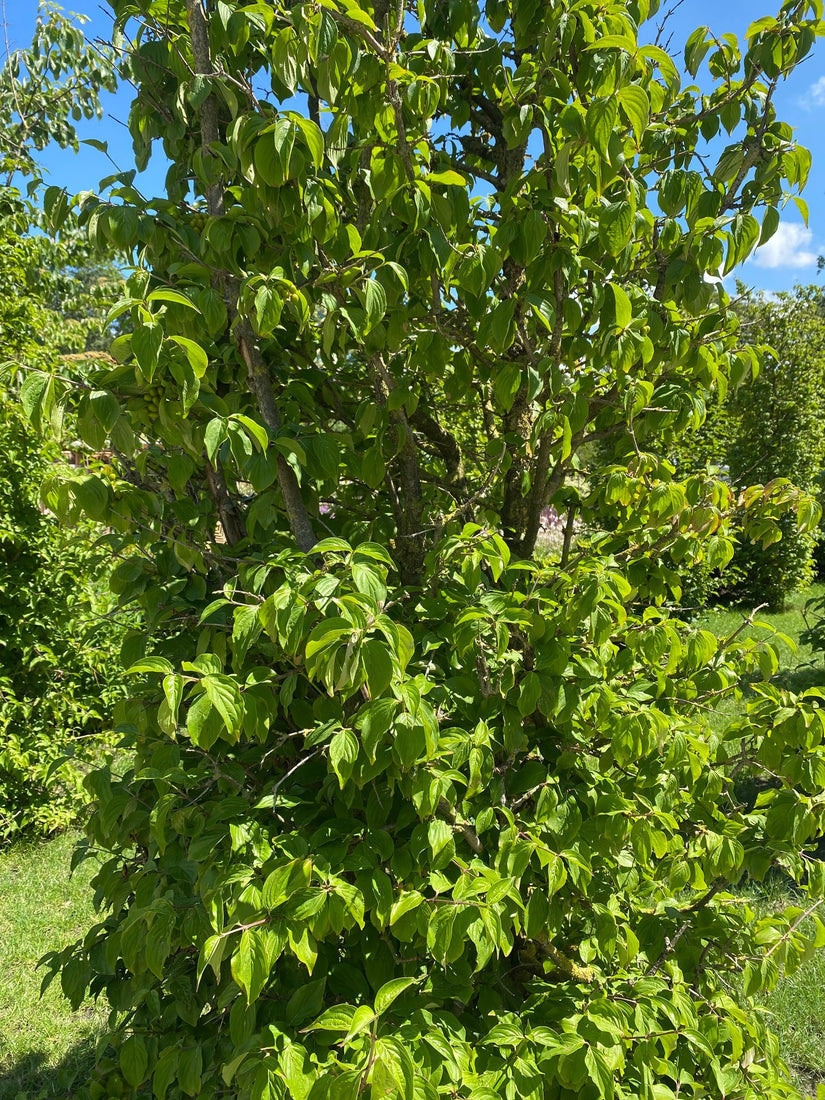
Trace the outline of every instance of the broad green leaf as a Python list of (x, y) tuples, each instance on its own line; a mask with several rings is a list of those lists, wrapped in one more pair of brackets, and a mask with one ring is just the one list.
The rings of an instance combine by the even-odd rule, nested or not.
[(206, 696), (221, 716), (229, 732), (235, 736), (239, 733), (242, 725), (244, 712), (243, 703), (238, 683), (229, 676), (217, 674), (211, 674), (203, 677), (201, 682), (204, 688)]
[(628, 327), (632, 320), (632, 308), (630, 300), (623, 288), (614, 283), (608, 283), (607, 288), (608, 296), (612, 299), (613, 313), (613, 318), (618, 329), (624, 329)]
[(329, 758), (333, 769), (339, 780), (342, 789), (352, 773), (353, 766), (358, 756), (358, 742), (351, 730), (347, 729), (340, 729), (333, 737), (329, 746)]
[(137, 1034), (131, 1034), (123, 1043), (120, 1049), (120, 1066), (125, 1080), (134, 1088), (140, 1085), (146, 1078), (148, 1066), (148, 1055), (145, 1036)]
[(202, 347), (194, 341), (188, 338), (177, 335), (171, 335), (170, 339), (184, 350), (190, 365), (196, 377), (200, 379), (204, 376), (208, 367), (208, 358), (206, 353)]
[(142, 659), (129, 667), (126, 671), (126, 675), (135, 675), (148, 672), (161, 674), (165, 676), (173, 673), (173, 665), (165, 658), (157, 656), (149, 656)]
[(379, 1017), (384, 1014), (394, 1001), (411, 987), (417, 983), (418, 979), (411, 977), (402, 977), (387, 982), (378, 990), (375, 996), (374, 1007), (375, 1016)]
[(195, 1097), (200, 1094), (203, 1068), (203, 1060), (202, 1049), (199, 1042), (195, 1041), (182, 1047), (178, 1056), (177, 1073), (177, 1083), (182, 1092), (188, 1096)]
[(647, 92), (640, 85), (627, 85), (616, 91), (619, 105), (630, 123), (637, 140), (640, 140), (648, 126), (650, 113), (650, 103)]
[(51, 375), (38, 371), (34, 371), (27, 375), (20, 389), (20, 402), (26, 414), (35, 428), (39, 428), (44, 419), (49, 417), (54, 399), (54, 380)]
[(160, 288), (151, 292), (147, 297), (146, 301), (149, 302), (159, 301), (182, 305), (198, 313), (201, 312), (197, 305), (181, 292), (170, 288)]
[(269, 976), (270, 968), (262, 932), (256, 928), (249, 928), (241, 933), (238, 946), (231, 959), (231, 971), (233, 979), (246, 995), (248, 1005), (257, 1000)]
[(340, 1004), (329, 1008), (304, 1030), (310, 1031), (321, 1030), (345, 1033), (349, 1031), (356, 1008), (348, 1004)]
[(590, 141), (602, 157), (606, 159), (608, 155), (608, 146), (609, 140), (615, 129), (618, 116), (618, 105), (613, 96), (595, 98), (587, 109), (585, 123), (587, 134)]
[(266, 428), (250, 417), (243, 414), (236, 413), (230, 418), (243, 426), (262, 452), (266, 451), (269, 441), (269, 436)]

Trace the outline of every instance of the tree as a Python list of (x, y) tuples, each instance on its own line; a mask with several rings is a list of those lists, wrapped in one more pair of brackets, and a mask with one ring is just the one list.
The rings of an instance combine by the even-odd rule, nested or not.
[[(36, 231), (39, 213), (9, 182), (0, 188), (0, 333), (3, 361), (0, 365), (0, 783), (0, 838), (24, 829), (49, 832), (72, 821), (84, 799), (83, 776), (100, 757), (106, 717), (121, 687), (115, 667), (115, 626), (103, 616), (111, 601), (105, 582), (108, 565), (93, 548), (94, 529), (85, 521), (78, 532), (67, 532), (41, 510), (38, 498), (41, 481), (65, 465), (59, 446), (43, 439), (22, 414), (18, 400), (34, 412), (43, 379), (56, 369), (82, 384), (82, 363), (87, 349), (104, 340), (106, 310), (120, 293), (120, 274), (67, 224), (62, 243)], [(51, 6), (41, 9), (32, 47), (11, 53), (0, 73), (0, 165), (10, 176), (29, 177), (35, 193), (38, 185), (35, 155), (49, 140), (77, 144), (71, 118), (99, 110), (99, 92), (113, 80), (111, 51), (86, 49), (80, 30)], [(62, 427), (72, 431), (71, 414)]]
[[(739, 426), (727, 450), (731, 477), (740, 485), (748, 481), (768, 482), (779, 475), (810, 491), (817, 492), (825, 454), (825, 399), (825, 324), (820, 287), (797, 287), (792, 294), (779, 294), (774, 302), (761, 297), (746, 299), (743, 308), (743, 323), (751, 339), (768, 345), (772, 350), (764, 356), (762, 371), (753, 383), (738, 390), (731, 403)], [(784, 518), (780, 523), (781, 540), (765, 548), (744, 545), (736, 553), (736, 564), (742, 570), (744, 590), (749, 595), (781, 609), (787, 595), (811, 582), (815, 534), (800, 532)]]
[[(777, 477), (790, 479), (794, 484), (816, 494), (819, 490), (825, 445), (823, 426), (823, 383), (825, 379), (825, 332), (819, 287), (796, 287), (793, 292), (776, 295), (773, 300), (737, 284), (735, 305), (741, 319), (743, 338), (765, 352), (760, 372), (721, 396), (701, 424), (670, 440), (666, 452), (682, 477), (712, 464), (723, 470), (738, 489), (753, 481), (768, 483)], [(744, 540), (737, 548), (730, 566), (721, 573), (693, 569), (684, 582), (690, 604), (704, 603), (713, 590), (723, 585), (727, 593), (752, 604), (767, 603), (781, 609), (788, 594), (809, 584), (814, 570), (815, 533), (799, 531), (790, 516), (785, 516), (775, 534), (776, 541), (762, 547)]]
[(88, 21), (86, 16), (66, 17), (56, 4), (40, 0), (34, 36), (30, 46), (9, 52), (0, 71), (0, 170), (7, 175), (6, 185), (10, 186), (18, 172), (39, 183), (37, 154), (53, 142), (77, 152), (79, 141), (74, 123), (83, 118), (102, 117), (100, 91), (114, 91), (117, 79), (115, 61), (118, 42), (102, 46), (86, 41), (81, 27)]
[[(825, 784), (819, 699), (760, 685), (746, 716), (717, 736), (707, 716), (747, 670), (776, 671), (776, 651), (718, 639), (668, 616), (679, 575), (661, 562), (727, 561), (735, 531), (769, 542), (778, 519), (795, 507), (805, 528), (817, 522), (816, 505), (783, 481), (739, 493), (704, 471), (681, 481), (647, 445), (702, 419), (710, 393), (744, 377), (758, 361), (723, 288), (706, 277), (732, 268), (775, 231), (785, 190), (804, 183), (811, 159), (773, 109), (774, 89), (823, 32), (821, 4), (792, 1), (750, 27), (745, 47), (700, 28), (686, 43), (685, 69), (710, 89), (682, 82), (674, 59), (638, 36), (655, 3), (575, 0), (402, 5), (214, 3), (114, 0), (118, 26), (137, 20), (130, 62), (138, 93), (129, 119), (140, 167), (159, 141), (170, 161), (167, 198), (144, 199), (129, 172), (78, 204), (91, 238), (134, 250), (135, 265), (121, 309), (133, 328), (112, 345), (120, 365), (98, 375), (78, 406), (88, 441), (108, 437), (120, 463), (117, 484), (54, 478), (45, 499), (68, 520), (85, 513), (111, 527), (115, 591), (147, 612), (146, 640), (132, 647), (132, 698), (118, 709), (119, 728), (136, 755), (126, 774), (95, 773), (87, 853), (109, 852), (95, 880), (104, 912), (82, 941), (49, 960), (76, 1005), (87, 990), (110, 999), (115, 1057), (101, 1061), (90, 1095), (359, 1097), (767, 1096), (795, 1095), (752, 997), (821, 941), (825, 868), (808, 847), (821, 829)], [(531, 560), (542, 509), (560, 501), (583, 447), (609, 439), (613, 462), (594, 473), (583, 513), (603, 520), (560, 567)], [(729, 892), (744, 876), (762, 878), (777, 865), (798, 884), (805, 908), (759, 917)], [(738, 802), (733, 777), (769, 771), (773, 784), (752, 808)], [(42, 376), (37, 407), (43, 417), (73, 393), (60, 378)], [(68, 204), (54, 193), (47, 206), (55, 226)]]
[[(66, 464), (58, 444), (43, 438), (24, 417), (17, 403), (21, 374), (24, 399), (56, 363), (79, 378), (78, 361), (104, 326), (99, 300), (104, 288), (97, 286), (91, 294), (76, 291), (77, 317), (64, 317), (62, 300), (53, 311), (46, 302), (70, 282), (64, 265), (72, 263), (72, 278), (77, 281), (77, 265), (89, 252), (84, 242), (59, 245), (41, 236), (29, 235), (30, 210), (14, 191), (6, 188), (0, 197), (0, 329), (6, 361), (0, 369), (0, 427), (3, 443), (0, 458), (0, 836), (4, 838), (22, 829), (49, 832), (73, 820), (84, 800), (83, 775), (100, 755), (106, 718), (120, 687), (115, 667), (117, 629), (105, 616), (112, 602), (105, 580), (109, 565), (91, 545), (96, 534), (91, 524), (83, 523), (79, 532), (66, 531), (39, 506), (40, 483)], [(108, 279), (110, 297), (119, 283)]]

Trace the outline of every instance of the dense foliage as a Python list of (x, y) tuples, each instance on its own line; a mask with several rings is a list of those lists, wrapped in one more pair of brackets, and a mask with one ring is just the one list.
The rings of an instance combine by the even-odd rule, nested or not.
[[(112, 605), (107, 586), (108, 561), (90, 547), (95, 533), (87, 522), (75, 533), (65, 531), (38, 504), (42, 480), (66, 465), (57, 442), (47, 444), (20, 412), (18, 396), (31, 412), (26, 389), (46, 371), (58, 370), (81, 385), (85, 352), (109, 340), (104, 316), (121, 281), (110, 260), (91, 250), (87, 240), (68, 228), (61, 243), (34, 231), (39, 213), (9, 184), (0, 190), (0, 465), (0, 839), (25, 828), (48, 832), (70, 821), (87, 797), (81, 781), (93, 763), (99, 762), (106, 720), (118, 692), (115, 628), (102, 614)], [(32, 46), (9, 55), (0, 74), (0, 158), (7, 173), (37, 174), (33, 156), (49, 139), (72, 145), (77, 140), (70, 118), (99, 109), (98, 90), (112, 81), (113, 69), (105, 52), (91, 55), (78, 28), (51, 7), (42, 8)], [(72, 416), (63, 424), (62, 413), (51, 421), (55, 435), (71, 445)]]
[[(821, 288), (811, 285), (769, 297), (749, 292), (740, 283), (737, 287), (736, 308), (741, 319), (743, 338), (764, 350), (761, 370), (709, 407), (705, 421), (670, 442), (669, 453), (681, 474), (693, 473), (709, 464), (719, 467), (738, 489), (756, 481), (765, 484), (783, 477), (819, 496), (825, 453), (825, 326)], [(697, 592), (696, 577), (686, 582), (693, 595), (707, 595), (722, 586), (727, 594), (752, 605), (764, 603), (780, 609), (788, 595), (811, 583), (819, 532), (798, 530), (791, 517), (784, 517), (767, 546), (741, 541), (724, 575), (702, 571)]]
[[(22, 414), (15, 397), (22, 383), (59, 361), (62, 369), (79, 374), (87, 344), (101, 341), (103, 307), (117, 285), (110, 271), (103, 287), (98, 267), (85, 280), (76, 264), (87, 264), (88, 248), (79, 240), (60, 245), (43, 238), (27, 236), (28, 209), (11, 190), (4, 193), (5, 215), (0, 222), (0, 333), (6, 360), (0, 373), (0, 724), (0, 835), (4, 838), (21, 829), (48, 832), (70, 821), (88, 798), (81, 781), (93, 762), (98, 762), (113, 701), (118, 696), (116, 625), (105, 616), (113, 603), (107, 590), (108, 560), (91, 546), (96, 533), (88, 522), (77, 532), (67, 531), (43, 511), (38, 500), (42, 481), (67, 465), (56, 443), (47, 444)], [(75, 288), (75, 316), (71, 316), (61, 290), (71, 283)]]
[[(825, 461), (825, 324), (821, 287), (797, 288), (793, 293), (777, 295), (773, 301), (758, 297), (743, 302), (742, 320), (750, 339), (767, 344), (772, 350), (764, 356), (762, 370), (753, 384), (739, 388), (732, 403), (739, 427), (727, 452), (730, 476), (738, 486), (754, 481), (766, 483), (777, 477), (785, 477), (816, 494)], [(737, 550), (736, 563), (742, 575), (740, 590), (746, 598), (781, 608), (787, 595), (811, 583), (816, 532), (800, 532), (784, 518), (779, 524), (781, 539), (764, 548), (744, 545)]]
[[(76, 408), (87, 445), (112, 444), (120, 479), (52, 477), (44, 496), (69, 521), (86, 515), (109, 526), (116, 594), (144, 609), (148, 632), (128, 645), (134, 691), (117, 718), (135, 764), (119, 776), (101, 768), (87, 782), (96, 800), (85, 854), (108, 853), (95, 880), (101, 920), (50, 965), (75, 1004), (88, 992), (109, 998), (115, 1056), (101, 1061), (90, 1096), (385, 1097), (791, 1097), (772, 1036), (749, 1000), (821, 943), (825, 867), (812, 850), (825, 807), (825, 713), (815, 692), (797, 697), (771, 687), (775, 651), (695, 629), (667, 614), (684, 565), (728, 561), (736, 534), (770, 543), (778, 520), (795, 508), (805, 529), (818, 520), (813, 503), (783, 480), (741, 491), (703, 471), (681, 480), (651, 445), (703, 418), (708, 402), (757, 364), (723, 288), (705, 277), (733, 267), (775, 231), (786, 192), (804, 182), (810, 161), (771, 104), (776, 85), (823, 33), (821, 2), (791, 1), (750, 28), (744, 49), (701, 28), (685, 45), (686, 82), (661, 46), (639, 44), (639, 27), (659, 6), (646, 0), (496, 0), (416, 5), (112, 0), (119, 26), (137, 18), (130, 65), (138, 91), (129, 121), (141, 165), (157, 140), (170, 160), (167, 198), (144, 199), (127, 173), (78, 205), (92, 240), (132, 250), (137, 265), (119, 312), (131, 323)], [(580, 506), (585, 531), (559, 564), (532, 560), (544, 510), (567, 511), (583, 449), (606, 440), (612, 461), (591, 474)], [(730, 889), (779, 865), (798, 885), (803, 905), (758, 918)], [(742, 720), (717, 736), (707, 716), (749, 670), (764, 677)], [(63, 378), (43, 372), (23, 394), (42, 422), (76, 394)], [(733, 780), (744, 772), (772, 779), (753, 807), (739, 802)], [(55, 191), (47, 205), (56, 226), (68, 205)]]
[(49, 832), (71, 821), (88, 798), (81, 782), (93, 763), (99, 763), (110, 711), (119, 691), (113, 630), (102, 616), (111, 602), (100, 582), (105, 575), (100, 556), (88, 547), (93, 534), (86, 528), (83, 539), (67, 532), (37, 506), (40, 483), (61, 459), (59, 451), (46, 447), (5, 394), (0, 395), (0, 711), (0, 839), (22, 830)]

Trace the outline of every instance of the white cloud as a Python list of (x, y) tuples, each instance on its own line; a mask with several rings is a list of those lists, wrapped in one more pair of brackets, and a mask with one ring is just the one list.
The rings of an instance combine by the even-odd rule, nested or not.
[(753, 263), (760, 267), (773, 269), (781, 267), (800, 268), (813, 266), (817, 260), (817, 252), (811, 250), (813, 233), (801, 223), (781, 222), (772, 238), (757, 249), (752, 258)]
[(808, 90), (807, 96), (803, 103), (806, 107), (816, 106), (821, 107), (825, 106), (825, 76), (821, 76), (817, 81), (812, 84)]

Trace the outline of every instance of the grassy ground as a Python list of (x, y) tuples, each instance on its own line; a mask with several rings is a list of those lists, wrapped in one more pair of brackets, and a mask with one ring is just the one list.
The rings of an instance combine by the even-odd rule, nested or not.
[[(741, 639), (766, 637), (777, 631), (797, 641), (806, 624), (803, 612), (808, 601), (825, 593), (825, 585), (817, 584), (803, 592), (795, 594), (788, 599), (786, 610), (778, 613), (771, 613), (764, 609), (754, 614), (754, 625), (745, 628), (737, 637)], [(822, 654), (815, 654), (808, 646), (797, 644), (796, 653), (783, 646), (783, 660), (775, 680), (778, 686), (797, 692), (813, 686), (825, 686), (825, 672)], [(714, 610), (703, 616), (699, 624), (720, 638), (728, 637), (741, 626), (744, 620), (753, 613), (750, 608), (722, 609)], [(730, 698), (718, 708), (713, 723), (716, 728), (723, 728), (738, 713), (741, 703)], [(758, 626), (765, 623), (767, 628)]]
[[(792, 976), (785, 976), (764, 1003), (771, 1016), (771, 1028), (778, 1036), (783, 1056), (797, 1085), (805, 1095), (816, 1096), (819, 1083), (825, 1084), (825, 955), (821, 951)], [(782, 904), (786, 905), (789, 899), (784, 898)]]
[(86, 932), (94, 919), (88, 883), (93, 871), (88, 863), (69, 878), (69, 862), (75, 836), (65, 835), (48, 842), (31, 845), (18, 844), (0, 854), (0, 1100), (40, 1100), (71, 1095), (73, 1079), (85, 1080), (93, 1060), (94, 1043), (99, 1031), (103, 1014), (90, 1007), (73, 1014), (55, 982), (40, 1002), (39, 991), (43, 972), (35, 967), (41, 954), (61, 947)]
[[(765, 1008), (770, 1012), (772, 1027), (779, 1037), (783, 1055), (798, 1085), (806, 1095), (816, 1096), (818, 1083), (825, 1083), (825, 953), (819, 953), (795, 974), (783, 977), (777, 988), (765, 1001)], [(808, 646), (798, 645), (796, 652), (786, 649), (776, 681), (779, 685), (796, 692), (812, 686), (825, 686), (825, 672), (822, 654), (813, 653)], [(825, 586), (820, 584), (790, 598), (786, 610), (781, 613), (758, 612), (755, 619), (797, 641), (806, 624), (803, 613), (806, 601), (825, 592)], [(742, 624), (750, 609), (718, 609), (704, 616), (700, 625), (721, 637), (727, 637)], [(781, 908), (793, 903), (780, 880), (776, 879), (754, 891), (755, 899), (762, 909)], [(720, 707), (712, 724), (721, 730), (736, 714), (741, 703), (730, 699)], [(745, 629), (740, 636), (758, 638), (771, 632), (755, 625)]]

